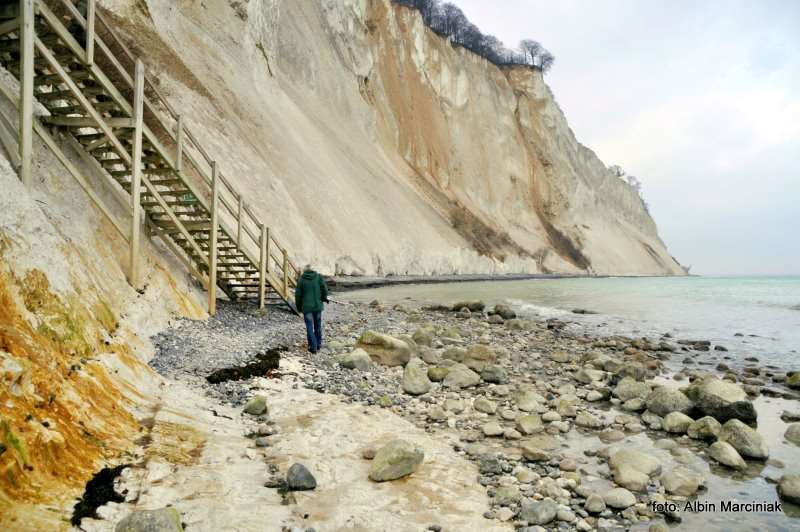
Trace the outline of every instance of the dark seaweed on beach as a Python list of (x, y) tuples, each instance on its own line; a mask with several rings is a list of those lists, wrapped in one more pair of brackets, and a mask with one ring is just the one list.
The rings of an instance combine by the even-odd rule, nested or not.
[(205, 378), (210, 384), (215, 384), (227, 381), (236, 381), (248, 379), (255, 376), (265, 376), (271, 371), (278, 369), (280, 358), (280, 353), (286, 351), (287, 347), (277, 347), (260, 354), (256, 355), (256, 360), (243, 366), (233, 367), (220, 369), (215, 371)]

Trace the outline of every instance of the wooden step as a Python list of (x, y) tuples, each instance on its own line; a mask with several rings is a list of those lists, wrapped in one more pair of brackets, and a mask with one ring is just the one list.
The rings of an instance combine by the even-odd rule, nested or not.
[[(86, 110), (80, 105), (67, 105), (69, 106), (48, 107), (48, 110), (55, 115), (67, 115), (78, 114), (84, 116), (88, 114)], [(93, 102), (92, 105), (96, 111), (103, 113), (106, 112), (116, 111), (120, 113), (123, 113), (122, 109), (113, 101), (109, 101), (107, 102)]]
[[(55, 84), (61, 84), (64, 82), (59, 74), (43, 74), (35, 77), (35, 84), (38, 86), (45, 86)], [(84, 70), (74, 70), (68, 73), (72, 79), (78, 81), (83, 81), (93, 79), (88, 71)]]
[[(76, 97), (71, 90), (53, 90), (55, 91), (41, 92), (37, 92), (35, 96), (41, 101), (50, 101), (62, 99), (62, 100), (67, 99), (76, 100)], [(90, 89), (84, 88), (80, 91), (85, 95), (90, 97), (94, 97), (102, 95), (108, 96), (104, 90), (99, 88), (95, 89)]]
[[(172, 207), (181, 207), (194, 206), (194, 203), (177, 200), (164, 200), (167, 206)], [(161, 204), (157, 201), (150, 201), (142, 200), (141, 205), (146, 208), (150, 208), (161, 207)]]

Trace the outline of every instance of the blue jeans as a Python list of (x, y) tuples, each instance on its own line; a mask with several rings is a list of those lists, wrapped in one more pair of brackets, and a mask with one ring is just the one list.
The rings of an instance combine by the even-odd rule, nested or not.
[(305, 313), (304, 317), (307, 333), (307, 338), (309, 350), (313, 353), (316, 353), (322, 346), (322, 312), (315, 312), (313, 313)]

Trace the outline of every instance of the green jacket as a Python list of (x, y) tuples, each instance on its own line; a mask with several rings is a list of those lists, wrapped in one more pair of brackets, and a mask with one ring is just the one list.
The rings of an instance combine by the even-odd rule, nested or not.
[(298, 311), (303, 314), (308, 313), (321, 312), (323, 309), (323, 302), (328, 300), (328, 289), (323, 277), (313, 270), (310, 270), (303, 273), (298, 282), (295, 294), (295, 301)]

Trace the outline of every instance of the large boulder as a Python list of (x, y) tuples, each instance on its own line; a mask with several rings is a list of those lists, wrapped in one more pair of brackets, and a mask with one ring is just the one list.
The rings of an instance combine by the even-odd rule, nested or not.
[(549, 461), (552, 457), (551, 452), (559, 447), (559, 442), (554, 437), (547, 434), (539, 434), (522, 443), (520, 448), (525, 459), (531, 461)]
[(732, 419), (739, 419), (746, 422), (755, 421), (757, 417), (757, 412), (744, 390), (735, 383), (714, 378), (709, 378), (691, 385), (685, 391), (686, 396), (694, 402), (696, 409), (706, 415), (713, 417), (722, 423)]
[(464, 301), (456, 303), (452, 307), (452, 311), (458, 312), (465, 308), (472, 312), (479, 312), (485, 310), (485, 302), (478, 300), (473, 301)]
[(424, 362), (419, 359), (414, 359), (407, 364), (404, 371), (402, 386), (404, 391), (408, 394), (413, 395), (422, 395), (429, 392), (432, 385), (428, 375), (428, 370)]
[(574, 422), (576, 426), (595, 429), (603, 428), (605, 424), (604, 420), (586, 411), (581, 411), (576, 417)]
[(800, 504), (800, 474), (792, 474), (790, 475), (785, 475), (780, 478), (777, 489), (779, 496), (783, 499), (796, 504)]
[(628, 465), (650, 476), (656, 475), (661, 472), (661, 464), (658, 459), (650, 455), (631, 449), (620, 449), (611, 455), (609, 459), (609, 466), (613, 469), (624, 465)]
[(662, 421), (662, 428), (667, 432), (679, 434), (685, 434), (693, 422), (692, 418), (680, 412), (672, 412), (667, 414)]
[(697, 473), (687, 468), (679, 467), (661, 476), (661, 482), (668, 494), (684, 497), (690, 497), (695, 494), (703, 483), (703, 478)]
[(637, 398), (642, 399), (646, 399), (653, 387), (648, 383), (644, 382), (639, 382), (630, 377), (626, 377), (619, 381), (619, 382), (612, 392), (613, 396), (619, 398), (622, 402)]
[(497, 354), (491, 347), (481, 344), (472, 346), (468, 349), (464, 359), (464, 364), (471, 369), (478, 372), (483, 371), (487, 366), (495, 363), (497, 359)]
[(424, 455), (423, 451), (412, 444), (404, 440), (397, 439), (388, 443), (377, 452), (370, 467), (369, 478), (376, 482), (382, 482), (394, 480), (407, 476), (418, 470), (424, 459)]
[(502, 366), (495, 364), (488, 365), (481, 371), (480, 375), (483, 380), (488, 383), (502, 384), (508, 382), (508, 376), (506, 370)]
[(688, 428), (687, 431), (688, 436), (693, 439), (706, 440), (714, 441), (721, 430), (721, 425), (717, 420), (710, 416), (706, 416), (691, 423)]
[(450, 370), (449, 368), (445, 367), (432, 367), (428, 369), (427, 375), (429, 379), (433, 382), (442, 382), (446, 377)]
[(628, 490), (624, 488), (616, 488), (607, 492), (602, 496), (607, 506), (617, 509), (625, 509), (636, 504), (636, 497)]
[(457, 347), (450, 347), (445, 349), (441, 356), (442, 359), (447, 360), (451, 360), (458, 363), (463, 363), (467, 353), (465, 349)]
[(457, 363), (449, 367), (449, 370), (443, 381), (443, 384), (446, 388), (458, 390), (464, 388), (474, 387), (480, 383), (480, 376), (465, 365)]
[(566, 396), (559, 398), (556, 403), (556, 412), (562, 417), (576, 417), (577, 413), (577, 405), (576, 407), (577, 398)]
[(173, 508), (164, 508), (156, 510), (138, 511), (130, 514), (120, 521), (115, 528), (115, 532), (182, 532), (181, 516), (177, 510)]
[(641, 492), (646, 491), (650, 481), (650, 479), (648, 475), (628, 465), (621, 465), (618, 467), (613, 469), (612, 471), (614, 482), (620, 486), (629, 490)]
[(599, 494), (592, 493), (587, 496), (584, 506), (584, 509), (588, 512), (592, 514), (598, 514), (606, 510), (606, 504), (604, 500)]
[(526, 320), (516, 318), (505, 321), (505, 325), (509, 330), (522, 331), (531, 329), (533, 326), (533, 322)]
[(653, 390), (647, 397), (645, 401), (648, 410), (653, 413), (659, 416), (665, 416), (672, 412), (679, 412), (687, 414), (692, 410), (693, 405), (690, 399), (680, 391), (665, 386), (661, 386)]
[(788, 426), (785, 432), (784, 437), (786, 440), (796, 445), (800, 446), (800, 423), (793, 423)]
[(244, 412), (251, 415), (258, 416), (268, 414), (267, 398), (262, 395), (256, 395), (247, 402), (244, 408)]
[(648, 375), (648, 370), (642, 363), (627, 361), (625, 363), (618, 366), (614, 372), (617, 377), (622, 378), (628, 377), (638, 381), (644, 381)]
[(516, 418), (516, 428), (522, 435), (529, 435), (544, 431), (544, 426), (541, 417), (537, 414), (529, 414), (527, 415), (523, 415)]
[(286, 478), (286, 484), (289, 490), (296, 491), (314, 490), (317, 486), (316, 480), (309, 470), (304, 465), (299, 463), (295, 463), (288, 470)]
[(519, 515), (520, 519), (532, 525), (545, 525), (551, 522), (555, 519), (559, 509), (558, 504), (551, 500), (547, 499), (540, 501), (534, 501), (530, 499), (524, 499), (521, 504), (520, 513)]
[(718, 440), (729, 443), (740, 455), (756, 459), (765, 460), (769, 458), (769, 451), (768, 446), (764, 439), (758, 432), (737, 419), (732, 419), (725, 423), (722, 427), (718, 435)]
[(474, 410), (484, 413), (489, 414), (495, 414), (497, 410), (497, 404), (494, 402), (484, 397), (479, 397), (474, 400), (473, 405)]
[(349, 353), (343, 354), (336, 358), (339, 364), (339, 365), (347, 369), (356, 369), (362, 371), (368, 371), (372, 364), (370, 355), (364, 350), (359, 348)]
[(356, 347), (360, 348), (367, 352), (373, 361), (388, 366), (403, 366), (407, 364), (411, 358), (412, 353), (412, 349), (409, 343), (398, 338), (372, 331), (365, 331), (357, 341)]
[(516, 314), (508, 305), (502, 304), (497, 304), (494, 308), (494, 314), (501, 316), (504, 320), (508, 320), (516, 318)]
[(612, 454), (609, 459), (609, 468), (611, 469), (615, 482), (622, 487), (635, 491), (646, 491), (651, 476), (658, 475), (661, 471), (661, 464), (659, 460), (650, 455), (631, 449), (621, 449)]
[(708, 448), (708, 455), (717, 462), (728, 467), (735, 469), (742, 470), (746, 468), (746, 463), (735, 449), (728, 442), (716, 441)]
[(534, 412), (538, 410), (542, 404), (546, 403), (546, 399), (538, 393), (531, 389), (521, 388), (514, 392), (513, 399), (518, 409), (525, 412)]
[(573, 373), (573, 378), (578, 381), (585, 384), (590, 384), (594, 382), (599, 382), (603, 381), (608, 377), (607, 373), (601, 370), (593, 369), (584, 367)]
[(501, 486), (496, 489), (493, 501), (496, 504), (502, 506), (510, 506), (519, 502), (522, 496), (520, 490), (517, 486)]
[(435, 328), (430, 326), (424, 326), (417, 329), (412, 336), (412, 338), (417, 345), (430, 347), (435, 339)]
[(787, 377), (785, 381), (786, 386), (793, 389), (800, 389), (800, 372), (791, 372), (787, 373)]

